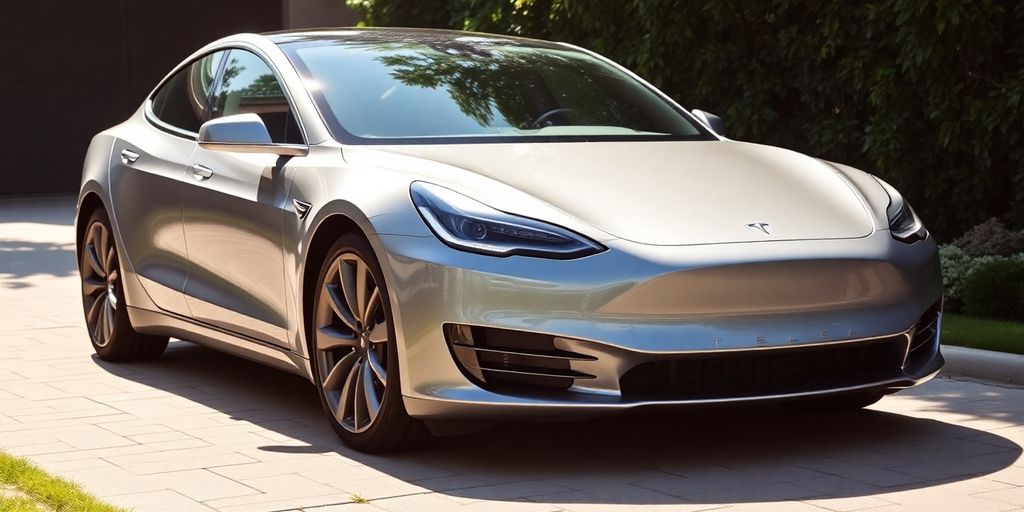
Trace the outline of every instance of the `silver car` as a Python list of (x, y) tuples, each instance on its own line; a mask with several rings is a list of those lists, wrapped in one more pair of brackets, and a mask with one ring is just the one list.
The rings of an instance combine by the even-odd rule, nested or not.
[(504, 418), (569, 418), (641, 408), (771, 400), (803, 406), (856, 409), (931, 378), (944, 363), (939, 348), (942, 290), (936, 244), (901, 194), (871, 174), (783, 149), (728, 140), (719, 117), (687, 109), (619, 65), (582, 48), (560, 43), (449, 31), (398, 29), (341, 29), (229, 36), (203, 47), (171, 71), (128, 120), (93, 137), (85, 162), (76, 223), (84, 309), (93, 346), (103, 360), (122, 361), (158, 357), (171, 337), (187, 339), (299, 374), (314, 383), (331, 424), (344, 441), (358, 450), (383, 451), (411, 446), (431, 433), (456, 433)]

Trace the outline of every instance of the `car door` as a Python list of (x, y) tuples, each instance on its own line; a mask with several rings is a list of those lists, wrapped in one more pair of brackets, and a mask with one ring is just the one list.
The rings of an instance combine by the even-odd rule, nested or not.
[(214, 77), (226, 53), (222, 51), (206, 55), (183, 67), (161, 85), (147, 102), (145, 115), (150, 124), (149, 128), (121, 134), (112, 147), (110, 173), (111, 204), (125, 251), (146, 292), (158, 307), (182, 315), (190, 314), (182, 294), (187, 275), (188, 266), (181, 212), (181, 201), (187, 165), (197, 147), (196, 138), (201, 123), (205, 116)]
[[(287, 192), (284, 167), (290, 159), (273, 155), (205, 150), (201, 147), (194, 152), (182, 201), (185, 236), (189, 259), (189, 274), (185, 289), (185, 299), (195, 319), (265, 342), (287, 346), (287, 311), (282, 238)], [(211, 106), (211, 118), (254, 112), (264, 120), (273, 142), (303, 144), (304, 140), (278, 76), (261, 56), (245, 49), (233, 49), (228, 56), (216, 86)]]

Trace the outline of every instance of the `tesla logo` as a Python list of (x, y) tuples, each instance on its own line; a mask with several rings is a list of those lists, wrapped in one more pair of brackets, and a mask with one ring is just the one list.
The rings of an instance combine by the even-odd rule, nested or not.
[(745, 226), (756, 229), (762, 232), (766, 235), (770, 234), (767, 228), (771, 225), (768, 223), (760, 222), (748, 224)]

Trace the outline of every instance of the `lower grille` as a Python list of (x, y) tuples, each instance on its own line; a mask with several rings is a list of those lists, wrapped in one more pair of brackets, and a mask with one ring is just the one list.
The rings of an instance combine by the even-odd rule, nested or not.
[(900, 376), (907, 343), (906, 336), (899, 335), (872, 341), (823, 345), (809, 347), (755, 350), (708, 354), (695, 354), (648, 362), (635, 366), (620, 378), (620, 387), (623, 398), (633, 400), (685, 400), (739, 398), (825, 390), (859, 385)]

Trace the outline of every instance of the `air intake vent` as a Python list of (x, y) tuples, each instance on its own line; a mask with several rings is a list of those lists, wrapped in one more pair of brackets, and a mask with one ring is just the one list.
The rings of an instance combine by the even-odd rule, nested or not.
[(445, 335), (454, 357), (464, 374), (480, 386), (490, 390), (519, 392), (533, 390), (540, 391), (563, 390), (569, 388), (577, 379), (593, 379), (594, 375), (572, 370), (572, 361), (589, 361), (597, 358), (555, 348), (553, 336), (535, 333), (455, 324), (446, 324)]
[(917, 323), (913, 331), (910, 346), (904, 366), (908, 371), (913, 372), (929, 360), (937, 347), (939, 336), (941, 312), (941, 302), (930, 307)]

